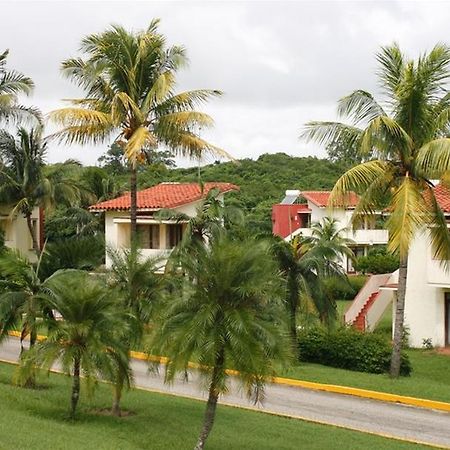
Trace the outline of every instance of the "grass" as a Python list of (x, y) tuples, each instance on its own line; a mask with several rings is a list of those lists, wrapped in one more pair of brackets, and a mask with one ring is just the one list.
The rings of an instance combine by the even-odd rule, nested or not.
[[(410, 377), (402, 377), (396, 380), (391, 379), (387, 374), (372, 374), (357, 372), (309, 363), (302, 363), (288, 370), (283, 376), (308, 381), (341, 385), (379, 391), (440, 401), (450, 402), (450, 356), (439, 354), (433, 350), (408, 349), (407, 352), (411, 361), (413, 371)], [(391, 339), (392, 321), (392, 312), (388, 308), (374, 332), (385, 335), (387, 339)], [(339, 317), (342, 316), (350, 301), (338, 300), (337, 305)]]
[[(12, 386), (10, 382), (14, 367), (7, 364), (0, 364), (0, 396), (2, 407), (0, 418), (1, 439), (0, 449), (70, 449), (100, 450), (119, 449), (123, 450), (148, 448), (153, 450), (166, 449), (193, 449), (203, 416), (204, 402), (136, 390), (132, 390), (124, 395), (123, 407), (133, 411), (134, 415), (118, 418), (94, 413), (95, 409), (109, 407), (111, 394), (108, 386), (100, 384), (93, 399), (87, 401), (83, 391), (77, 422), (71, 422), (66, 419), (70, 390), (70, 379), (61, 375), (52, 375), (44, 380), (48, 389), (28, 390)], [(271, 449), (282, 450), (305, 448), (312, 450), (329, 448), (348, 449), (375, 448), (379, 450), (388, 449), (424, 449), (429, 447), (422, 446), (329, 426), (321, 425), (223, 406), (219, 406), (216, 422), (206, 448), (217, 450), (236, 448), (251, 450)]]

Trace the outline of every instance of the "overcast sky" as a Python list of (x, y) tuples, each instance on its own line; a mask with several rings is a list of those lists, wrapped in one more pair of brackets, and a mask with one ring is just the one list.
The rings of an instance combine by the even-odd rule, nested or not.
[[(1, 1), (0, 50), (10, 48), (8, 66), (31, 76), (37, 87), (28, 102), (47, 112), (63, 106), (62, 99), (82, 96), (82, 92), (59, 74), (61, 60), (77, 55), (80, 39), (87, 34), (100, 32), (114, 22), (135, 30), (145, 28), (152, 18), (161, 18), (160, 30), (171, 44), (182, 44), (187, 48), (190, 64), (179, 76), (178, 89), (212, 88), (224, 91), (224, 96), (211, 102), (204, 110), (212, 115), (216, 123), (215, 128), (204, 135), (213, 143), (227, 150), (236, 158), (255, 157), (263, 153), (283, 152), (297, 156), (311, 155), (324, 156), (324, 150), (297, 140), (302, 125), (309, 120), (327, 120), (335, 118), (336, 100), (353, 90), (362, 88), (377, 93), (375, 53), (381, 46), (397, 41), (403, 50), (414, 56), (429, 50), (438, 42), (450, 42), (450, 2), (414, 1), (226, 1), (184, 2), (166, 1), (115, 2), (109, 1), (27, 1)], [(52, 146), (49, 152), (50, 162), (74, 158), (93, 165), (106, 148)]]

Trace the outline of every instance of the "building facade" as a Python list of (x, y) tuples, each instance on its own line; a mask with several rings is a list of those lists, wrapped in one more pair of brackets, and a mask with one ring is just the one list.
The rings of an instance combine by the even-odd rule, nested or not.
[[(0, 209), (0, 229), (3, 235), (6, 247), (17, 250), (32, 261), (37, 261), (37, 256), (33, 249), (33, 245), (31, 235), (28, 227), (26, 218), (21, 213), (12, 213), (12, 209), (3, 205)], [(41, 249), (43, 247), (44, 225), (44, 217), (42, 209), (37, 207), (33, 209), (31, 219), (36, 239), (38, 242)]]
[[(375, 245), (383, 245), (388, 243), (388, 232), (383, 229), (384, 218), (381, 212), (365, 219), (358, 227), (352, 228), (351, 221), (353, 212), (359, 200), (357, 194), (350, 194), (344, 206), (331, 209), (327, 207), (330, 191), (309, 191), (287, 190), (285, 197), (281, 203), (273, 206), (272, 211), (272, 227), (273, 233), (288, 241), (297, 235), (311, 236), (311, 224), (320, 222), (326, 217), (335, 218), (338, 228), (343, 230), (343, 236), (353, 241), (351, 248), (356, 256), (367, 255), (367, 251)], [(352, 261), (344, 257), (340, 264), (349, 272), (354, 272)]]
[[(223, 201), (224, 194), (231, 191), (238, 190), (238, 187), (230, 183), (205, 183), (202, 189), (198, 183), (169, 183), (162, 183), (137, 193), (137, 224), (141, 254), (145, 257), (161, 257), (161, 265), (163, 267), (171, 251), (181, 240), (186, 227), (187, 220), (161, 220), (154, 215), (163, 209), (170, 209), (175, 213), (189, 217), (195, 217), (197, 208), (210, 190), (215, 188), (219, 190), (219, 200)], [(116, 249), (126, 249), (130, 247), (131, 222), (130, 217), (130, 194), (128, 193), (115, 199), (106, 201), (93, 205), (89, 208), (91, 212), (105, 212), (105, 236), (107, 248)], [(111, 261), (107, 252), (106, 257), (106, 266), (111, 267)]]

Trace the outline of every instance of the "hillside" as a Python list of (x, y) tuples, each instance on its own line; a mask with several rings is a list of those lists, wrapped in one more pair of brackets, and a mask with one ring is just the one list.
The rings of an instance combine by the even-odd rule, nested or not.
[[(292, 157), (282, 153), (275, 154), (264, 154), (256, 160), (247, 159), (241, 160), (237, 163), (229, 162), (207, 165), (202, 167), (200, 172), (202, 181), (217, 181), (230, 182), (240, 186), (241, 190), (228, 196), (228, 203), (235, 205), (243, 209), (248, 219), (249, 225), (260, 231), (271, 231), (271, 205), (282, 200), (285, 189), (315, 190), (330, 189), (344, 170), (343, 165), (314, 157)], [(198, 181), (198, 167), (170, 169), (149, 167), (139, 174), (139, 187), (144, 188), (163, 181)]]

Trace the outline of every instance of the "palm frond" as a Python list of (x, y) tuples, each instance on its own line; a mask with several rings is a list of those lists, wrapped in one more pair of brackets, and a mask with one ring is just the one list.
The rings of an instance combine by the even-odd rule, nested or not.
[(339, 116), (350, 117), (355, 124), (363, 123), (367, 123), (380, 116), (385, 116), (386, 114), (381, 106), (377, 103), (372, 95), (366, 91), (358, 90), (339, 100), (338, 107), (338, 112)]

